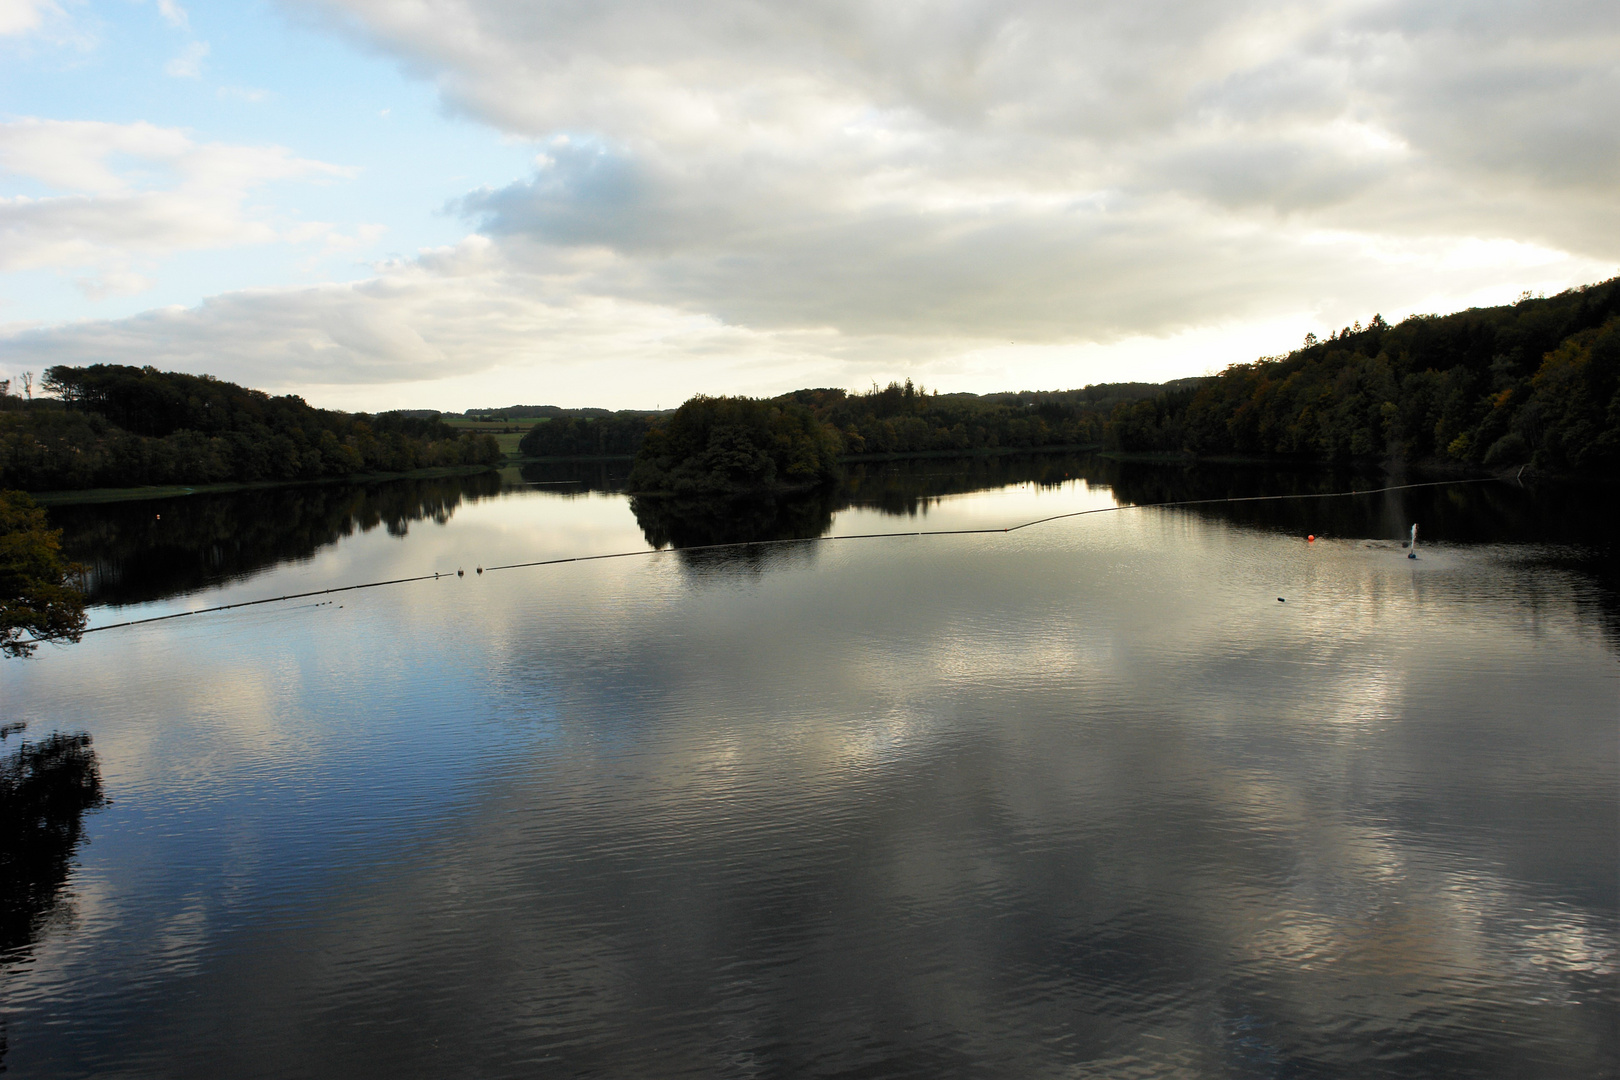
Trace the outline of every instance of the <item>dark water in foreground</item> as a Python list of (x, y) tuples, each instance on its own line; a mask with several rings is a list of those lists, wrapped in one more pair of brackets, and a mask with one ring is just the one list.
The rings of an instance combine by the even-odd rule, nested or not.
[[(441, 571), (443, 579), (106, 631), (0, 669), (0, 747), (2, 1065), (18, 1076), (544, 1076), (1605, 1077), (1620, 1073), (1620, 651), (1613, 500), (1571, 490), (1490, 485), (1095, 515), (1006, 534), (775, 544), (476, 574), (475, 567), (722, 539), (989, 527), (1125, 501), (1342, 490), (1364, 478), (1043, 458), (868, 467), (843, 492), (732, 516), (721, 507), (630, 504), (605, 468), (53, 510), (76, 557), (93, 565), (97, 625), (322, 587)], [(1408, 561), (1397, 540), (1415, 519), (1422, 558)]]

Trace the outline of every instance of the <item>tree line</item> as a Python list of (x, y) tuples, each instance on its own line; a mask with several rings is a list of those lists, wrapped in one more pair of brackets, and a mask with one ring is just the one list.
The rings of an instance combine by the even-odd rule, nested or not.
[[(655, 457), (668, 457), (678, 445), (699, 454), (709, 450), (685, 446), (699, 435), (731, 442), (734, 456), (743, 437), (757, 461), (745, 469), (733, 462), (723, 468), (737, 478), (749, 473), (757, 480), (766, 474), (758, 453), (776, 453), (762, 433), (772, 425), (791, 422), (804, 432), (816, 430), (817, 454), (847, 457), (1103, 446), (1111, 409), (1117, 404), (1142, 400), (1164, 391), (1164, 385), (1139, 383), (1103, 384), (1070, 391), (1004, 393), (987, 395), (931, 393), (908, 380), (857, 394), (834, 388), (807, 389), (760, 401), (758, 408), (740, 404), (754, 399), (699, 396), (672, 413), (623, 412), (587, 416), (584, 410), (536, 424), (520, 443), (520, 452), (527, 457), (635, 457), (651, 433), (663, 433)], [(717, 443), (714, 458), (726, 452)], [(781, 460), (784, 471), (793, 463)]]
[(519, 442), (519, 452), (526, 457), (602, 458), (635, 456), (658, 414), (631, 412), (608, 413), (604, 410), (570, 410), (569, 414), (546, 419), (536, 424)]
[[(840, 458), (1011, 450), (1087, 448), (1200, 456), (1284, 456), (1304, 460), (1431, 464), (1502, 469), (1528, 464), (1553, 472), (1598, 473), (1620, 470), (1620, 278), (1544, 298), (1527, 296), (1510, 305), (1412, 317), (1392, 326), (1378, 315), (1283, 355), (1231, 366), (1217, 375), (1162, 384), (1098, 384), (1080, 390), (979, 395), (930, 393), (908, 380), (858, 394), (831, 388), (803, 389), (767, 401), (768, 410), (810, 417)], [(624, 414), (545, 421), (524, 438), (523, 453), (536, 456), (630, 456), (648, 439), (689, 441), (686, 403), (674, 414)], [(695, 399), (706, 416), (718, 409), (739, 411), (741, 398)], [(710, 434), (731, 441), (742, 428), (727, 420)], [(662, 441), (654, 457), (668, 458), (671, 452)], [(752, 452), (769, 451), (766, 442), (755, 441)]]
[(1620, 465), (1620, 278), (1544, 298), (1524, 296), (1516, 304), (1408, 318), (1393, 327), (1376, 315), (1367, 326), (1354, 325), (1285, 355), (1233, 366), (1196, 386), (1177, 389), (1115, 408), (1108, 419), (1108, 445), (1125, 451), (1181, 451), (1201, 455), (1287, 455), (1329, 460), (1376, 459), (1398, 464), (1433, 462), (1498, 469), (1530, 464), (1552, 471), (1613, 474)]
[(41, 386), (56, 398), (29, 400), (0, 396), (0, 486), (35, 491), (169, 484), (307, 480), (434, 467), (492, 465), (502, 460), (498, 444), (487, 434), (460, 431), (435, 419), (397, 414), (350, 414), (311, 407), (298, 396), (275, 396), (213, 378), (120, 365), (101, 364), (82, 367), (55, 366), (47, 371)]

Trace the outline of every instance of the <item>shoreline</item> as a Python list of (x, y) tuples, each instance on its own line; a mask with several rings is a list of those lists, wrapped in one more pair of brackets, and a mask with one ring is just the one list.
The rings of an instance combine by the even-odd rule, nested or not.
[[(1185, 452), (1134, 452), (1104, 449), (1096, 444), (1066, 444), (1040, 447), (1007, 447), (849, 455), (839, 456), (838, 463), (850, 465), (915, 460), (1007, 457), (1021, 455), (1083, 453), (1121, 462), (1191, 466), (1203, 464), (1261, 466), (1289, 470), (1347, 469), (1366, 472), (1377, 471), (1389, 476), (1422, 475), (1565, 482), (1611, 482), (1613, 478), (1548, 472), (1527, 467), (1491, 471), (1450, 462), (1394, 462), (1370, 459), (1331, 461), (1299, 457), (1228, 455), (1197, 455)], [(150, 485), (126, 488), (105, 488), (25, 492), (38, 504), (45, 506), (123, 502), (323, 484), (357, 484), (473, 475), (534, 464), (597, 463), (634, 460), (633, 455), (594, 455), (585, 457), (514, 457), (492, 465), (438, 467), (398, 472), (379, 472), (300, 480), (247, 481), (189, 485)], [(673, 493), (648, 491), (635, 494), (666, 495)]]
[(149, 485), (125, 488), (105, 488), (28, 492), (29, 497), (42, 506), (104, 503), (180, 497), (195, 494), (228, 493), (298, 486), (333, 484), (358, 484), (406, 479), (426, 479), (477, 474), (499, 470), (499, 465), (437, 467), (399, 472), (350, 474), (345, 476), (292, 480), (226, 482), (192, 485)]

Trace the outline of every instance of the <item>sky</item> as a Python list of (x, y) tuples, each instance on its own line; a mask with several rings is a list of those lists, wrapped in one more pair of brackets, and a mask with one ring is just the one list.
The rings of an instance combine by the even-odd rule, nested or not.
[(106, 361), (210, 374), (339, 409), (474, 408), (518, 403), (665, 409), (696, 393), (765, 394), (911, 378), (941, 392), (1052, 389), (1203, 374), (1297, 347), (1306, 333), (1553, 292), (1620, 274), (1620, 12), (1605, 2), (1244, 0), (827, 0), (814, 4), (734, 0), (0, 0), (0, 375)]

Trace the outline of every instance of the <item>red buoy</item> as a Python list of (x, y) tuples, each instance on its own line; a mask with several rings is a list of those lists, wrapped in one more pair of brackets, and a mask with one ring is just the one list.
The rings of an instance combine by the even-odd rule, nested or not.
[(1307, 542), (1314, 542), (1315, 538), (1314, 533), (1307, 536)]

